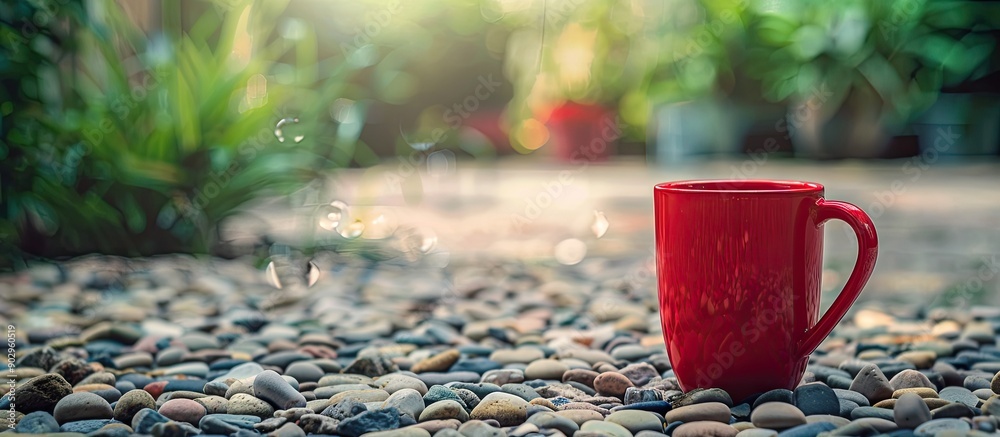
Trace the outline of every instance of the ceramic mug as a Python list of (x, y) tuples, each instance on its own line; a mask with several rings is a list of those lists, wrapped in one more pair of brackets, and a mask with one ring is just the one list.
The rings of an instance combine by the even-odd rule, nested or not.
[[(824, 199), (824, 186), (811, 182), (754, 180), (668, 182), (654, 186), (656, 257), (660, 313), (665, 343), (676, 376), (683, 390), (716, 387), (725, 389), (736, 402), (754, 394), (777, 388), (794, 389), (802, 378), (809, 357), (855, 302), (874, 269), (877, 253), (877, 234), (869, 216), (852, 204)], [(845, 287), (824, 316), (820, 317), (820, 306), (824, 223), (832, 218), (845, 221), (857, 234), (859, 251), (856, 264)]]

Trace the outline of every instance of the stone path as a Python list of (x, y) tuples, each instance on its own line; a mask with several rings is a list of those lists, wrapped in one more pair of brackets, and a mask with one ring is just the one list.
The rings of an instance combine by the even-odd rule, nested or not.
[(996, 345), (1000, 307), (921, 311), (861, 309), (844, 322), (813, 356), (800, 386), (735, 400), (721, 388), (681, 392), (664, 349), (653, 295), (627, 280), (638, 267), (612, 258), (590, 257), (576, 265), (455, 258), (445, 269), (421, 261), (377, 263), (328, 254), (311, 260), (321, 274), (316, 282), (282, 271), (282, 289), (269, 285), (264, 272), (239, 261), (167, 257), (142, 260), (90, 257), (59, 265), (37, 265), (26, 272), (0, 277), (0, 316), (14, 326), (16, 396), (0, 398), (0, 410), (11, 411), (15, 434), (68, 432), (104, 436), (142, 434), (160, 436), (212, 435), (477, 436), (695, 436), (932, 435), (948, 429), (961, 435), (994, 434), (1000, 412), (1000, 348)]

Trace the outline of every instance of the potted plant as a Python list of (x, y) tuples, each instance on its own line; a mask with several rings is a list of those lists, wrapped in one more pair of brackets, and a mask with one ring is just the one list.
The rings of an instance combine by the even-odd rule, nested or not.
[(780, 7), (748, 9), (750, 19), (746, 71), (761, 82), (765, 98), (788, 101), (787, 129), (798, 155), (817, 157), (879, 157), (891, 137), (902, 132), (907, 123), (935, 101), (941, 89), (984, 76), (990, 71), (989, 62), (997, 41), (988, 31), (992, 26), (976, 10), (976, 2), (956, 2), (895, 0), (876, 2), (775, 2)]

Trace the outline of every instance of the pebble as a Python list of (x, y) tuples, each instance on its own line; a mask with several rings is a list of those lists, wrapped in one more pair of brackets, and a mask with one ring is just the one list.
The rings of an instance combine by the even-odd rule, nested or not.
[(463, 405), (453, 400), (443, 400), (434, 403), (426, 407), (419, 416), (419, 421), (423, 422), (431, 420), (456, 419), (463, 422), (469, 420), (469, 415), (466, 411)]
[(948, 419), (935, 419), (927, 422), (917, 427), (914, 431), (914, 435), (918, 437), (931, 437), (951, 431), (959, 433), (963, 433), (972, 430), (971, 425), (962, 420), (958, 419), (946, 418)]
[(101, 397), (95, 394), (87, 392), (80, 392), (70, 394), (62, 398), (55, 406), (53, 416), (59, 424), (64, 424), (69, 422), (93, 419), (111, 419), (113, 416), (113, 411), (109, 403)]
[(458, 428), (458, 432), (463, 436), (470, 437), (506, 437), (506, 433), (494, 426), (484, 421), (478, 420), (471, 420), (463, 424)]
[(599, 395), (612, 396), (623, 399), (627, 389), (634, 386), (628, 378), (617, 372), (605, 372), (597, 376), (594, 380), (594, 387)]
[(572, 381), (579, 382), (589, 387), (593, 388), (595, 379), (600, 373), (587, 369), (570, 369), (563, 374), (562, 381), (567, 382)]
[(894, 421), (893, 409), (874, 407), (859, 407), (851, 411), (851, 420), (862, 418), (877, 418), (890, 421)]
[(596, 411), (578, 409), (580, 410), (566, 410), (556, 411), (554, 414), (570, 420), (579, 425), (581, 425), (587, 421), (598, 420), (603, 420), (604, 416), (600, 413)]
[(462, 354), (457, 349), (449, 349), (420, 361), (413, 366), (410, 370), (415, 373), (436, 372), (442, 372), (447, 370), (458, 361)]
[(393, 407), (415, 419), (419, 418), (425, 407), (424, 399), (419, 391), (412, 389), (404, 388), (392, 393), (382, 404), (380, 408), (386, 408)]
[(42, 411), (38, 411), (27, 414), (18, 421), (14, 432), (26, 434), (42, 434), (59, 432), (59, 424), (55, 418), (47, 412)]
[(524, 377), (528, 379), (545, 379), (561, 381), (564, 374), (569, 370), (569, 366), (557, 360), (551, 359), (542, 359), (531, 362), (524, 370)]
[(732, 426), (716, 422), (708, 421), (698, 421), (696, 422), (684, 423), (677, 427), (670, 435), (676, 437), (736, 437), (740, 432)]
[(850, 390), (858, 392), (865, 396), (872, 404), (882, 400), (891, 398), (892, 394), (894, 390), (885, 376), (879, 368), (873, 364), (865, 364), (855, 377), (851, 385)]
[(605, 419), (606, 421), (616, 423), (624, 427), (634, 434), (644, 430), (659, 431), (663, 431), (663, 422), (656, 414), (649, 412), (637, 410), (621, 410), (612, 413)]
[(470, 419), (480, 420), (493, 419), (500, 423), (501, 426), (513, 426), (524, 422), (526, 418), (528, 402), (517, 396), (500, 392), (490, 393), (490, 394), (483, 398), (479, 404), (472, 411), (470, 415)]
[(497, 350), (490, 355), (489, 360), (496, 362), (502, 365), (506, 365), (516, 363), (528, 363), (545, 358), (544, 352), (540, 349), (532, 347), (524, 347), (522, 348)]
[(301, 382), (318, 382), (324, 375), (324, 370), (314, 363), (303, 361), (298, 361), (290, 364), (285, 370), (285, 375), (290, 376)]
[(798, 386), (794, 391), (794, 405), (806, 415), (815, 415), (819, 414), (832, 415), (838, 414), (840, 409), (839, 399), (834, 391), (823, 383), (812, 383)]
[(273, 416), (275, 410), (269, 403), (263, 400), (247, 394), (240, 393), (233, 396), (228, 401), (226, 405), (226, 414), (232, 414), (254, 416), (265, 419)]
[(762, 404), (770, 402), (781, 402), (791, 404), (795, 404), (795, 395), (791, 390), (783, 389), (773, 389), (762, 394), (754, 401), (752, 408), (756, 409)]
[(806, 423), (806, 418), (802, 411), (792, 405), (781, 402), (767, 402), (754, 409), (751, 416), (751, 421), (756, 427), (780, 430), (798, 426)]
[[(130, 423), (134, 431), (139, 434), (150, 434), (153, 426), (158, 423), (165, 423), (170, 420), (152, 408), (146, 408), (137, 412)], [(204, 431), (206, 430), (199, 422), (199, 427)]]
[(931, 413), (923, 398), (916, 394), (912, 393), (908, 393), (901, 396), (896, 403), (893, 409), (894, 422), (901, 428), (913, 429), (927, 421), (931, 420)]
[[(348, 418), (341, 422), (336, 427), (336, 432), (347, 437), (359, 437), (364, 434), (380, 431), (392, 430), (399, 427), (400, 421), (400, 412), (391, 407), (385, 409), (373, 411), (366, 411), (358, 415)], [(326, 433), (322, 430), (315, 430), (311, 432), (317, 434)]]
[(61, 375), (50, 373), (32, 378), (16, 389), (16, 407), (19, 412), (28, 413), (39, 411), (53, 412), (56, 405), (63, 398), (73, 393), (72, 386)]
[(375, 386), (391, 394), (404, 389), (410, 389), (415, 390), (422, 395), (428, 391), (427, 385), (417, 378), (407, 375), (399, 373), (393, 373), (378, 378), (375, 382)]
[(685, 406), (673, 409), (666, 414), (665, 418), (668, 423), (677, 422), (714, 421), (728, 424), (730, 421), (730, 408), (724, 404), (719, 402), (705, 403)]
[(543, 412), (529, 416), (527, 422), (535, 425), (541, 428), (555, 429), (568, 436), (570, 436), (579, 429), (579, 425), (573, 420), (569, 418), (561, 416), (551, 412)]
[(909, 388), (927, 388), (936, 389), (936, 387), (929, 379), (926, 375), (918, 371), (910, 369), (906, 369), (898, 373), (890, 379), (889, 383), (893, 390), (897, 390)]
[(974, 393), (963, 387), (949, 386), (941, 390), (939, 394), (940, 398), (953, 402), (961, 403), (973, 407), (979, 406), (979, 398)]
[(593, 435), (613, 437), (632, 437), (632, 433), (622, 426), (614, 423), (595, 420), (593, 421), (589, 421), (583, 424), (578, 432), (573, 435), (578, 436), (587, 433), (593, 433)]
[(162, 404), (158, 411), (162, 415), (172, 420), (189, 423), (193, 425), (198, 423), (207, 413), (206, 407), (193, 400), (187, 399), (172, 399)]
[(276, 408), (284, 410), (289, 408), (306, 407), (306, 402), (305, 398), (277, 373), (270, 370), (266, 370), (255, 377), (253, 383), (254, 396), (266, 401)]

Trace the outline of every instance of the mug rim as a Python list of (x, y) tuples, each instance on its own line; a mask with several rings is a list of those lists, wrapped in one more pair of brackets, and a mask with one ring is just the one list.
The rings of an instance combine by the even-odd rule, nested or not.
[(824, 186), (818, 183), (805, 181), (789, 180), (755, 179), (694, 179), (659, 183), (654, 186), (655, 191), (670, 193), (705, 194), (751, 194), (766, 195), (824, 193)]

